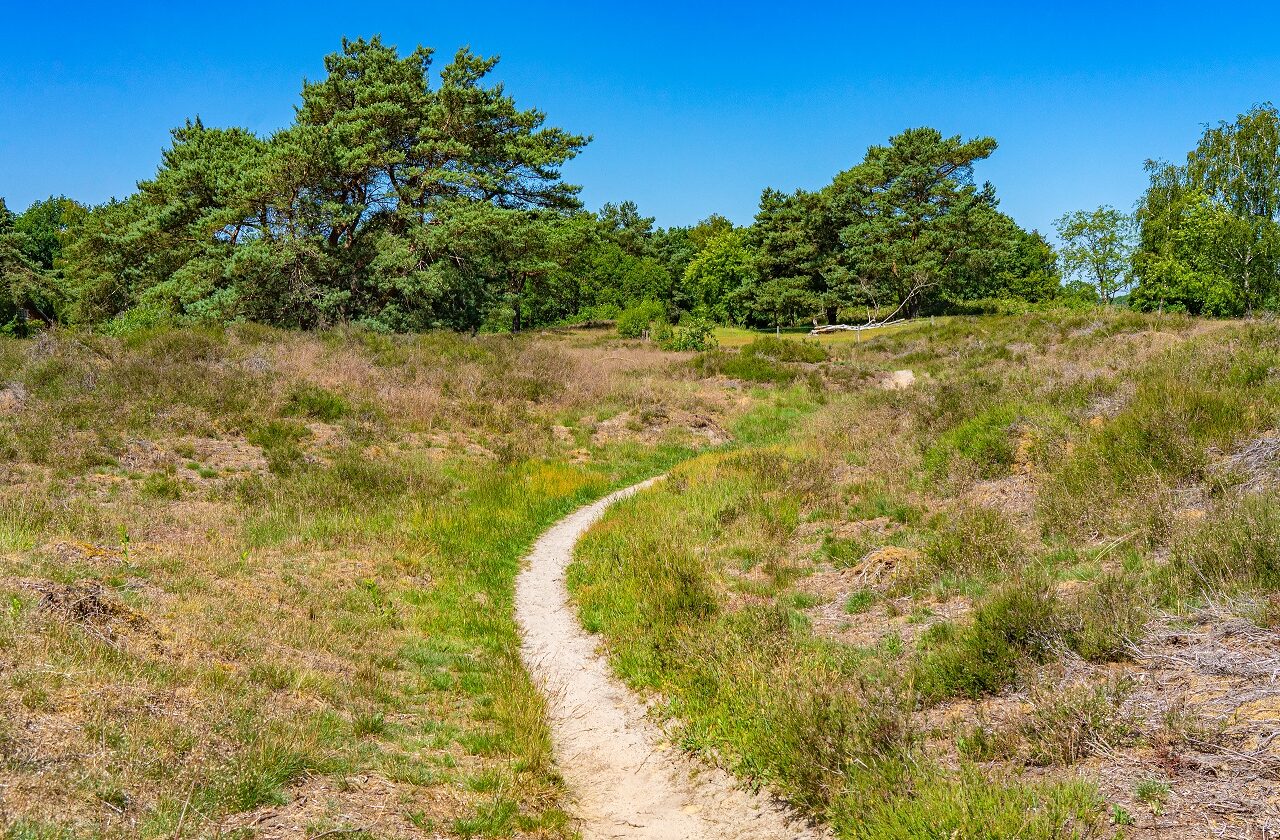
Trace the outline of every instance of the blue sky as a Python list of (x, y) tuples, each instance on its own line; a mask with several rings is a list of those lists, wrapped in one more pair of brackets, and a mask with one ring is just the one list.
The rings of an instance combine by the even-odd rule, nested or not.
[(865, 148), (908, 126), (932, 125), (949, 134), (995, 136), (1001, 147), (978, 173), (995, 184), (1004, 209), (1025, 225), (1046, 230), (1063, 211), (1106, 203), (1129, 208), (1145, 186), (1142, 163), (1148, 157), (1182, 158), (1207, 122), (1231, 118), (1254, 103), (1280, 97), (1280, 4), (1151, 4), (1144, 8), (1082, 2), (1051, 9), (1019, 4), (841, 3), (437, 3), (272, 3), (251, 5), (83, 3), (5, 4), (6, 49), (0, 53), (0, 192), (16, 210), (42, 196), (63, 193), (91, 202), (125, 194), (154, 171), (171, 127), (196, 114), (213, 125), (241, 125), (265, 133), (290, 121), (302, 77), (322, 75), (322, 56), (338, 48), (341, 37), (378, 34), (406, 49), (420, 43), (435, 47), (442, 61), (462, 44), (503, 58), (497, 73), (520, 103), (547, 110), (552, 123), (595, 136), (592, 145), (565, 170), (589, 207), (629, 198), (664, 225), (693, 223), (715, 211), (748, 223), (763, 186), (816, 188), (861, 159)]

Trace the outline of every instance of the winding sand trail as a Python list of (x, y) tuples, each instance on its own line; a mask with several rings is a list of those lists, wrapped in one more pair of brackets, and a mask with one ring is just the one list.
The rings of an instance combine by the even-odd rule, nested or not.
[(729, 773), (696, 764), (667, 741), (659, 727), (646, 718), (643, 704), (614, 677), (596, 639), (580, 628), (566, 588), (565, 574), (578, 538), (615, 502), (648, 487), (656, 478), (612, 494), (571, 514), (549, 529), (536, 543), (517, 582), (516, 617), (523, 630), (522, 654), (527, 667), (548, 698), (549, 718), (560, 769), (575, 797), (584, 839), (637, 838), (656, 840), (823, 840), (830, 835), (814, 829), (765, 794), (751, 794), (738, 788)]

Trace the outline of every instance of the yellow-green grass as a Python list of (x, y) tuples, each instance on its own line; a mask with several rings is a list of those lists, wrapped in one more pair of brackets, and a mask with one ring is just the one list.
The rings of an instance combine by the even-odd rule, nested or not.
[[(682, 731), (683, 745), (773, 788), (847, 837), (1110, 837), (1110, 806), (1070, 768), (1022, 782), (1025, 762), (1066, 768), (1100, 742), (1124, 749), (1171, 737), (1120, 719), (1118, 694), (1105, 685), (1062, 691), (1037, 687), (1068, 661), (1124, 662), (1156, 607), (1179, 610), (1240, 595), (1270, 597), (1278, 586), (1276, 497), (1242, 491), (1257, 466), (1229, 458), (1280, 422), (1280, 332), (1273, 324), (1227, 324), (1101, 311), (953, 321), (878, 337), (829, 356), (860, 370), (912, 368), (923, 376), (909, 391), (834, 394), (808, 419), (761, 446), (699, 456), (674, 468), (670, 481), (613, 509), (583, 540), (569, 579), (586, 626), (605, 635), (616, 668), (634, 687), (654, 691)], [(984, 699), (1016, 687), (1033, 692), (1031, 718), (941, 735), (925, 722), (941, 702), (981, 710)], [(814, 625), (829, 602), (839, 618)]]
[[(541, 339), (295, 335), (247, 327), (229, 331), (166, 331), (115, 342), (76, 333), (0, 343), (0, 382), (12, 383), (0, 426), (5, 490), (0, 493), (0, 631), (6, 727), (0, 733), (5, 832), (16, 837), (214, 836), (294, 819), (312, 833), (365, 829), (368, 835), (572, 837), (542, 715), (542, 701), (520, 666), (511, 595), (519, 561), (539, 532), (574, 507), (688, 458), (705, 439), (680, 428), (627, 440), (625, 425), (606, 441), (592, 436), (596, 421), (619, 413), (712, 412), (698, 384), (660, 356), (627, 357), (625, 370), (609, 371), (609, 354)], [(777, 435), (803, 408), (803, 392), (778, 391), (711, 415), (747, 439)]]
[[(621, 672), (637, 685), (659, 689), (687, 725), (685, 743), (779, 789), (850, 837), (926, 836), (934, 824), (977, 836), (1067, 837), (1064, 826), (1094, 827), (1106, 812), (1086, 782), (1018, 783), (1010, 751), (1075, 761), (1081, 739), (1060, 734), (1052, 721), (1084, 719), (1100, 731), (1125, 731), (1093, 693), (1068, 709), (1038, 708), (1039, 725), (953, 738), (963, 773), (951, 781), (918, 717), (938, 703), (1003, 691), (1066, 649), (1091, 661), (1117, 658), (1155, 601), (1178, 610), (1221, 595), (1273, 589), (1278, 525), (1271, 497), (1236, 495), (1249, 462), (1220, 471), (1218, 462), (1277, 423), (1277, 329), (1102, 311), (942, 321), (898, 327), (813, 353), (752, 339), (749, 351), (669, 355), (591, 331), (547, 337), (382, 336), (344, 332), (298, 335), (257, 328), (163, 331), (116, 340), (73, 333), (0, 343), (0, 655), (7, 727), (0, 734), (7, 833), (26, 837), (214, 835), (291, 819), (311, 833), (366, 828), (369, 835), (572, 836), (537, 696), (519, 666), (510, 597), (519, 559), (538, 533), (566, 511), (612, 488), (676, 466), (668, 485), (620, 507), (586, 542), (573, 579), (588, 624), (609, 637)], [(913, 633), (851, 642), (812, 631), (811, 616), (834, 596), (808, 583), (852, 566), (885, 544), (901, 552), (896, 570), (830, 602), (849, 623), (884, 621), (901, 608)], [(910, 391), (878, 391), (866, 374), (908, 367), (921, 377)], [(695, 415), (733, 431), (733, 451), (697, 455), (707, 444)], [(992, 513), (982, 494), (1011, 482), (1026, 504)], [(970, 599), (974, 608), (945, 620), (929, 616), (950, 599)], [(1184, 499), (1203, 491), (1203, 519), (1183, 517)], [(1017, 629), (1051, 625), (1050, 645)]]

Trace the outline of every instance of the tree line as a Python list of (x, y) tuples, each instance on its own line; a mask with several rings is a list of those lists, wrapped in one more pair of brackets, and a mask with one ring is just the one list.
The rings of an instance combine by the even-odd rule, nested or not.
[(346, 324), (382, 331), (522, 329), (586, 319), (615, 319), (636, 329), (685, 320), (695, 340), (711, 322), (761, 327), (1102, 301), (1223, 316), (1276, 308), (1280, 257), (1280, 120), (1270, 104), (1207, 131), (1184, 165), (1149, 162), (1151, 186), (1133, 215), (1107, 207), (1065, 215), (1057, 224), (1061, 248), (1001, 212), (993, 185), (974, 181), (974, 166), (996, 150), (995, 139), (948, 137), (932, 128), (911, 128), (868, 150), (862, 160), (817, 191), (764, 189), (753, 223), (741, 227), (716, 214), (694, 226), (662, 228), (625, 200), (588, 213), (560, 171), (590, 140), (549, 124), (543, 111), (520, 106), (492, 76), (496, 61), (463, 49), (436, 72), (433, 51), (422, 46), (405, 56), (376, 38), (350, 41), (325, 59), (325, 78), (304, 82), (292, 124), (265, 137), (240, 128), (211, 128), (197, 118), (174, 130), (156, 173), (125, 198), (90, 208), (66, 197), (49, 198), (16, 215), (0, 201), (0, 330), (20, 333), (39, 323), (70, 322), (116, 332), (163, 323), (253, 321), (301, 329)]

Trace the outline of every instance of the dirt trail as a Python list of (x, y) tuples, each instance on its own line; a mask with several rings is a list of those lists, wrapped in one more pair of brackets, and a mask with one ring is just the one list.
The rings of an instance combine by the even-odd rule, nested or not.
[(560, 769), (576, 799), (584, 840), (607, 838), (642, 838), (656, 840), (811, 840), (830, 837), (795, 818), (787, 809), (763, 794), (753, 795), (738, 788), (729, 773), (695, 764), (666, 740), (660, 728), (645, 717), (644, 706), (612, 674), (605, 658), (597, 650), (598, 640), (581, 629), (567, 595), (565, 575), (576, 541), (611, 504), (652, 484), (656, 479), (616, 492), (575, 512), (548, 530), (536, 543), (517, 582), (516, 614), (523, 631), (522, 652), (526, 665), (547, 696), (553, 738)]

